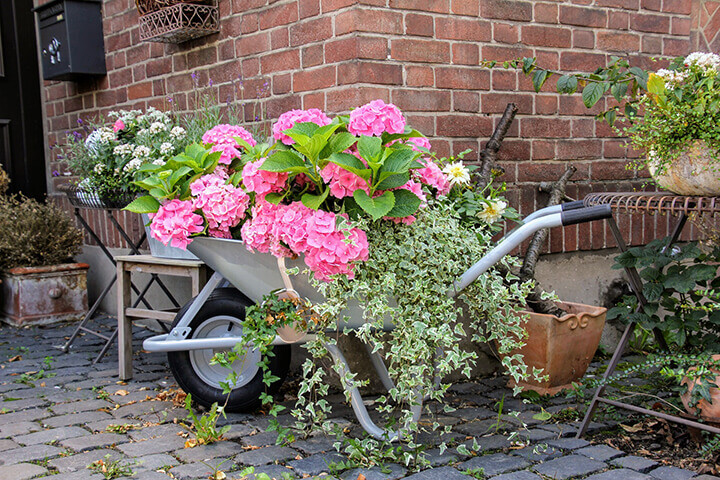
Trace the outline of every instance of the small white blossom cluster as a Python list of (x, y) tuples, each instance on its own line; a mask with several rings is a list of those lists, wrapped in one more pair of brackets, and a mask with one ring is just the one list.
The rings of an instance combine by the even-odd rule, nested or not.
[(132, 155), (134, 150), (132, 145), (126, 144), (121, 144), (114, 147), (113, 152), (114, 155), (123, 157)]
[(172, 144), (168, 142), (163, 142), (165, 143), (162, 143), (159, 150), (162, 155), (167, 155), (173, 152), (174, 148)]
[(165, 165), (166, 161), (165, 161), (164, 157), (162, 157), (157, 159), (152, 162), (154, 165), (158, 165), (161, 166)]
[(666, 84), (671, 87), (681, 84), (688, 78), (689, 72), (685, 71), (680, 71), (664, 69), (661, 69), (656, 72), (656, 74), (665, 80)]
[(686, 57), (684, 61), (685, 66), (697, 65), (703, 68), (707, 73), (711, 71), (714, 73), (720, 72), (720, 56), (716, 54), (700, 52), (693, 52)]
[(105, 165), (101, 163), (99, 163), (94, 166), (93, 171), (97, 174), (102, 174), (105, 169)]
[(148, 130), (152, 134), (157, 134), (167, 130), (167, 128), (165, 124), (161, 122), (156, 121), (151, 124)]
[(134, 157), (138, 158), (147, 157), (150, 155), (151, 151), (152, 150), (148, 147), (143, 145), (138, 145), (140, 146), (136, 146), (133, 152)]
[(136, 170), (142, 166), (143, 162), (140, 158), (134, 158), (126, 164), (122, 169), (126, 172), (131, 172), (135, 170)]
[(170, 137), (175, 140), (182, 138), (186, 135), (186, 130), (182, 127), (176, 126), (171, 129), (170, 133)]

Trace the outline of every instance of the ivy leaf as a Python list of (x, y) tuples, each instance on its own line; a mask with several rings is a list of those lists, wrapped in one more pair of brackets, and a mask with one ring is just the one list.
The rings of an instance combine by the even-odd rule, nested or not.
[(393, 209), (395, 202), (395, 197), (392, 191), (385, 191), (382, 195), (372, 198), (367, 193), (359, 189), (353, 193), (353, 197), (359, 206), (375, 220), (380, 219)]
[(586, 85), (583, 90), (582, 93), (583, 102), (586, 107), (589, 108), (595, 105), (602, 97), (604, 93), (604, 86), (600, 83), (591, 82)]
[(283, 172), (304, 173), (308, 171), (307, 167), (303, 159), (296, 154), (288, 150), (289, 151), (279, 151), (266, 159), (261, 166), (260, 170), (275, 172)]
[(385, 216), (396, 218), (403, 218), (414, 214), (418, 209), (421, 203), (421, 199), (407, 189), (398, 189), (393, 192), (395, 199), (395, 204), (393, 207)]
[(322, 194), (318, 195), (314, 195), (306, 193), (302, 195), (301, 200), (302, 204), (309, 208), (317, 211), (328, 196), (330, 189), (326, 188)]
[(152, 196), (147, 195), (136, 198), (123, 209), (135, 213), (152, 213), (157, 212), (160, 206), (160, 202)]

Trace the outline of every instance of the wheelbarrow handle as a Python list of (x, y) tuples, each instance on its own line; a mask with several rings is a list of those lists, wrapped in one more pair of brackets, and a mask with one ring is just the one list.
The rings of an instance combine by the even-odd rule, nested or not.
[(608, 218), (613, 214), (609, 205), (599, 205), (590, 207), (574, 208), (563, 211), (560, 207), (556, 213), (544, 214), (531, 219), (506, 236), (500, 243), (466, 271), (455, 283), (448, 295), (452, 298), (473, 282), (482, 274), (499, 261), (537, 231), (542, 229), (570, 225)]
[(577, 200), (543, 208), (532, 213), (523, 219), (523, 222), (526, 223), (540, 217), (555, 213), (558, 213), (571, 210), (580, 209), (584, 207), (584, 203), (583, 200)]

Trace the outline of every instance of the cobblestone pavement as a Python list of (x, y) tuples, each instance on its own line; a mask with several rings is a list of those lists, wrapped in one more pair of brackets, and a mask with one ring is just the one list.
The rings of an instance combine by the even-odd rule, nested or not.
[[(275, 446), (275, 432), (267, 432), (268, 419), (262, 415), (232, 414), (220, 422), (233, 425), (225, 440), (208, 446), (185, 448), (184, 429), (173, 420), (186, 417), (186, 412), (169, 402), (156, 399), (158, 392), (175, 387), (164, 355), (139, 352), (141, 340), (149, 332), (135, 328), (135, 378), (126, 384), (118, 381), (116, 348), (100, 364), (91, 364), (100, 347), (100, 340), (91, 336), (80, 337), (68, 355), (52, 347), (62, 344), (73, 329), (67, 327), (16, 329), (0, 326), (0, 480), (22, 480), (50, 475), (55, 480), (103, 479), (86, 467), (94, 461), (103, 460), (129, 465), (136, 479), (207, 479), (216, 465), (231, 478), (238, 478), (247, 465), (255, 467), (255, 474), (265, 473), (274, 478), (315, 477), (332, 473), (343, 480), (356, 480), (361, 472), (369, 480), (391, 480), (404, 477), (414, 480), (466, 480), (473, 477), (500, 480), (563, 479), (584, 478), (591, 480), (674, 480), (718, 478), (668, 466), (604, 446), (573, 438), (577, 424), (545, 424), (533, 418), (540, 408), (511, 397), (501, 378), (457, 385), (451, 391), (451, 401), (459, 406), (458, 410), (438, 419), (453, 426), (454, 441), (471, 445), (474, 437), (481, 448), (470, 456), (447, 450), (442, 456), (436, 448), (429, 451), (432, 467), (416, 473), (396, 464), (382, 472), (379, 468), (337, 471), (337, 462), (344, 459), (332, 448), (333, 438), (319, 436), (298, 440), (288, 446)], [(528, 428), (522, 433), (534, 443), (548, 446), (541, 454), (530, 447), (512, 450), (505, 435), (495, 433), (498, 415), (496, 402), (504, 397), (504, 408), (519, 410)], [(329, 398), (344, 421), (355, 421), (341, 394)], [(564, 409), (561, 398), (545, 409), (553, 413)], [(139, 425), (125, 433), (108, 425)], [(441, 440), (427, 435), (422, 440), (433, 448)], [(518, 420), (505, 417), (501, 425), (513, 427)], [(601, 429), (607, 426), (595, 423), (592, 428)]]

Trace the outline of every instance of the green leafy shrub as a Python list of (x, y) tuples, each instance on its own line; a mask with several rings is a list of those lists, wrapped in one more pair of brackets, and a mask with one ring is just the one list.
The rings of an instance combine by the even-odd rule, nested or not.
[(43, 203), (21, 196), (0, 196), (0, 271), (18, 267), (26, 267), (50, 265), (68, 262), (78, 252), (83, 240), (82, 232), (74, 226), (70, 217), (60, 208), (51, 202)]

